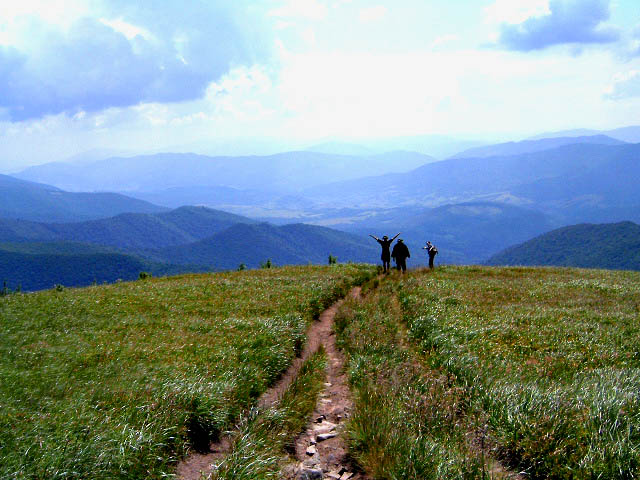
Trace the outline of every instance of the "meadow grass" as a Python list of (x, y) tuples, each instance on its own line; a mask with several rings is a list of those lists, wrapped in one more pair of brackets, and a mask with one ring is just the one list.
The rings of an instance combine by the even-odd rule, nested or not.
[(395, 284), (393, 295), (399, 300), (408, 334), (430, 367), (444, 372), (467, 393), (466, 415), (485, 422), (487, 435), (496, 443), (498, 453), (512, 468), (526, 472), (530, 478), (582, 478), (631, 479), (640, 476), (640, 276), (638, 272), (541, 268), (445, 267), (432, 271), (415, 272)]
[(403, 312), (397, 297), (395, 280), (388, 278), (375, 290), (368, 290), (364, 300), (347, 300), (337, 312), (335, 327), (338, 337), (338, 345), (346, 352), (347, 371), (354, 394), (354, 410), (348, 424), (350, 454), (369, 475), (377, 479), (461, 479), (481, 477), (485, 464), (482, 454), (467, 441), (467, 435), (472, 426), (467, 425), (467, 418), (461, 414), (469, 400), (468, 393), (443, 372), (425, 365), (420, 352), (413, 348), (403, 324)]
[(286, 450), (293, 451), (295, 438), (304, 428), (315, 407), (318, 395), (323, 388), (326, 377), (326, 355), (322, 349), (307, 360), (302, 366), (298, 375), (286, 390), (278, 403), (274, 406), (261, 411), (255, 408), (241, 420), (239, 430), (235, 435), (232, 450), (214, 470), (209, 478), (215, 480), (252, 480), (282, 478), (282, 469), (287, 459)]
[(149, 278), (141, 281), (80, 289), (63, 289), (7, 296), (0, 299), (0, 478), (164, 478), (174, 473), (176, 461), (193, 449), (203, 449), (252, 405), (256, 398), (284, 371), (302, 347), (307, 323), (355, 283), (361, 283), (375, 273), (373, 266), (335, 265), (324, 267), (291, 267), (206, 275), (190, 275), (168, 278)]

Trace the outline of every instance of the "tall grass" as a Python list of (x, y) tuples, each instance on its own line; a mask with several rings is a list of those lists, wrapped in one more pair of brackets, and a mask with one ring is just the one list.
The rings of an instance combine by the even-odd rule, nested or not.
[(353, 284), (366, 280), (375, 270), (368, 266), (343, 265), (327, 267), (295, 267), (205, 275), (192, 275), (86, 288), (12, 295), (0, 298), (0, 478), (163, 478), (172, 473), (178, 459), (193, 449), (203, 449), (241, 415), (290, 363), (304, 342), (304, 333), (309, 320)]
[(473, 448), (466, 436), (471, 428), (462, 414), (468, 401), (467, 392), (454, 384), (448, 376), (423, 364), (420, 354), (411, 347), (402, 323), (402, 311), (395, 295), (393, 284), (388, 279), (375, 291), (370, 291), (363, 301), (347, 301), (339, 311), (335, 321), (339, 344), (347, 354), (348, 373), (355, 395), (355, 408), (348, 426), (350, 452), (364, 470), (374, 478), (387, 479), (451, 479), (480, 478), (485, 467), (481, 452)]
[(416, 273), (398, 283), (398, 296), (410, 337), (420, 348), (432, 367), (441, 369), (456, 378), (456, 382), (470, 394), (470, 410), (486, 418), (489, 434), (497, 442), (503, 459), (517, 469), (526, 471), (531, 478), (636, 478), (640, 473), (640, 359), (638, 344), (640, 329), (640, 273), (567, 269), (448, 267), (432, 272)]
[(322, 389), (326, 375), (326, 356), (322, 350), (309, 358), (302, 366), (298, 375), (284, 393), (278, 404), (262, 411), (254, 409), (243, 419), (235, 438), (231, 453), (215, 468), (210, 478), (217, 480), (253, 480), (275, 478), (282, 478), (281, 470), (286, 460), (285, 449), (293, 450), (293, 440), (304, 428), (315, 407), (318, 395)]

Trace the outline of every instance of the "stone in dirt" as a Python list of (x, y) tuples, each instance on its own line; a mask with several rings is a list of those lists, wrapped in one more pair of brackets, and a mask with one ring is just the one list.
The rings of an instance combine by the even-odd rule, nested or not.
[(340, 480), (349, 480), (354, 474), (349, 472), (344, 472), (340, 478)]
[(330, 471), (325, 475), (329, 478), (336, 479), (334, 480), (339, 480), (341, 476), (338, 472), (334, 471)]
[(317, 433), (327, 433), (332, 431), (336, 429), (336, 425), (330, 422), (325, 421), (325, 422), (320, 423), (313, 426), (313, 430)]
[(319, 442), (321, 442), (335, 437), (338, 435), (335, 433), (321, 433), (323, 434), (318, 434), (316, 437), (316, 441)]
[(310, 456), (312, 456), (316, 454), (317, 452), (316, 448), (314, 445), (310, 445), (306, 450), (306, 454)]
[(314, 469), (306, 469), (299, 472), (298, 477), (299, 480), (319, 480), (323, 479), (323, 474), (322, 470)]

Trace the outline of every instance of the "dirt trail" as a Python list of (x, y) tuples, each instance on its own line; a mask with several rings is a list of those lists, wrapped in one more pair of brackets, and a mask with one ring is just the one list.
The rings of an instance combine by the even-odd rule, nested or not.
[[(345, 440), (343, 436), (344, 422), (350, 415), (353, 405), (346, 375), (344, 371), (344, 359), (336, 344), (336, 339), (332, 330), (333, 320), (339, 303), (325, 312), (325, 316), (321, 319), (320, 340), (327, 354), (327, 379), (312, 417), (312, 421), (307, 428), (295, 441), (295, 455), (298, 462), (287, 471), (284, 478), (305, 480), (319, 478), (349, 480), (363, 480), (369, 477), (355, 470), (348, 457)], [(350, 292), (353, 297), (360, 296), (360, 288), (355, 288)]]
[[(310, 327), (307, 333), (307, 342), (300, 356), (296, 358), (277, 383), (262, 394), (257, 403), (260, 408), (268, 408), (275, 405), (288, 387), (297, 376), (303, 363), (323, 345), (327, 354), (328, 368), (327, 382), (314, 413), (314, 419), (326, 418), (322, 423), (315, 423), (302, 435), (296, 439), (296, 455), (301, 464), (291, 469), (289, 478), (315, 478), (312, 473), (307, 473), (307, 469), (327, 468), (324, 478), (365, 479), (360, 474), (353, 475), (348, 465), (344, 443), (339, 434), (316, 445), (317, 453), (310, 456), (305, 452), (312, 438), (315, 442), (315, 435), (325, 432), (330, 435), (340, 431), (340, 423), (347, 418), (352, 407), (349, 390), (345, 376), (342, 372), (344, 361), (336, 346), (335, 337), (332, 330), (333, 321), (342, 299), (324, 311)], [(200, 480), (203, 476), (207, 477), (211, 473), (213, 464), (218, 462), (230, 451), (231, 439), (226, 435), (219, 441), (210, 445), (210, 452), (205, 454), (194, 453), (178, 464), (177, 475), (180, 480)], [(361, 287), (354, 287), (348, 295), (354, 297), (359, 296)], [(343, 471), (336, 477), (329, 476), (336, 468)]]

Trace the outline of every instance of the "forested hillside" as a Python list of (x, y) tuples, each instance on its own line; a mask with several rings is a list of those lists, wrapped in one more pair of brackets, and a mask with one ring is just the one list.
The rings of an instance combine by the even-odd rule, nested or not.
[(621, 222), (613, 224), (583, 224), (565, 227), (546, 233), (521, 244), (513, 246), (489, 258), (487, 265), (539, 265), (634, 270), (640, 270), (640, 225), (630, 222)]
[(42, 243), (30, 242), (13, 244), (0, 244), (0, 282), (10, 291), (29, 291), (52, 288), (57, 285), (68, 287), (86, 286), (93, 284), (112, 283), (118, 280), (136, 280), (142, 272), (152, 275), (160, 275), (175, 274), (187, 271), (195, 272), (208, 270), (205, 266), (177, 266), (144, 260), (142, 258), (91, 245), (68, 242)]

